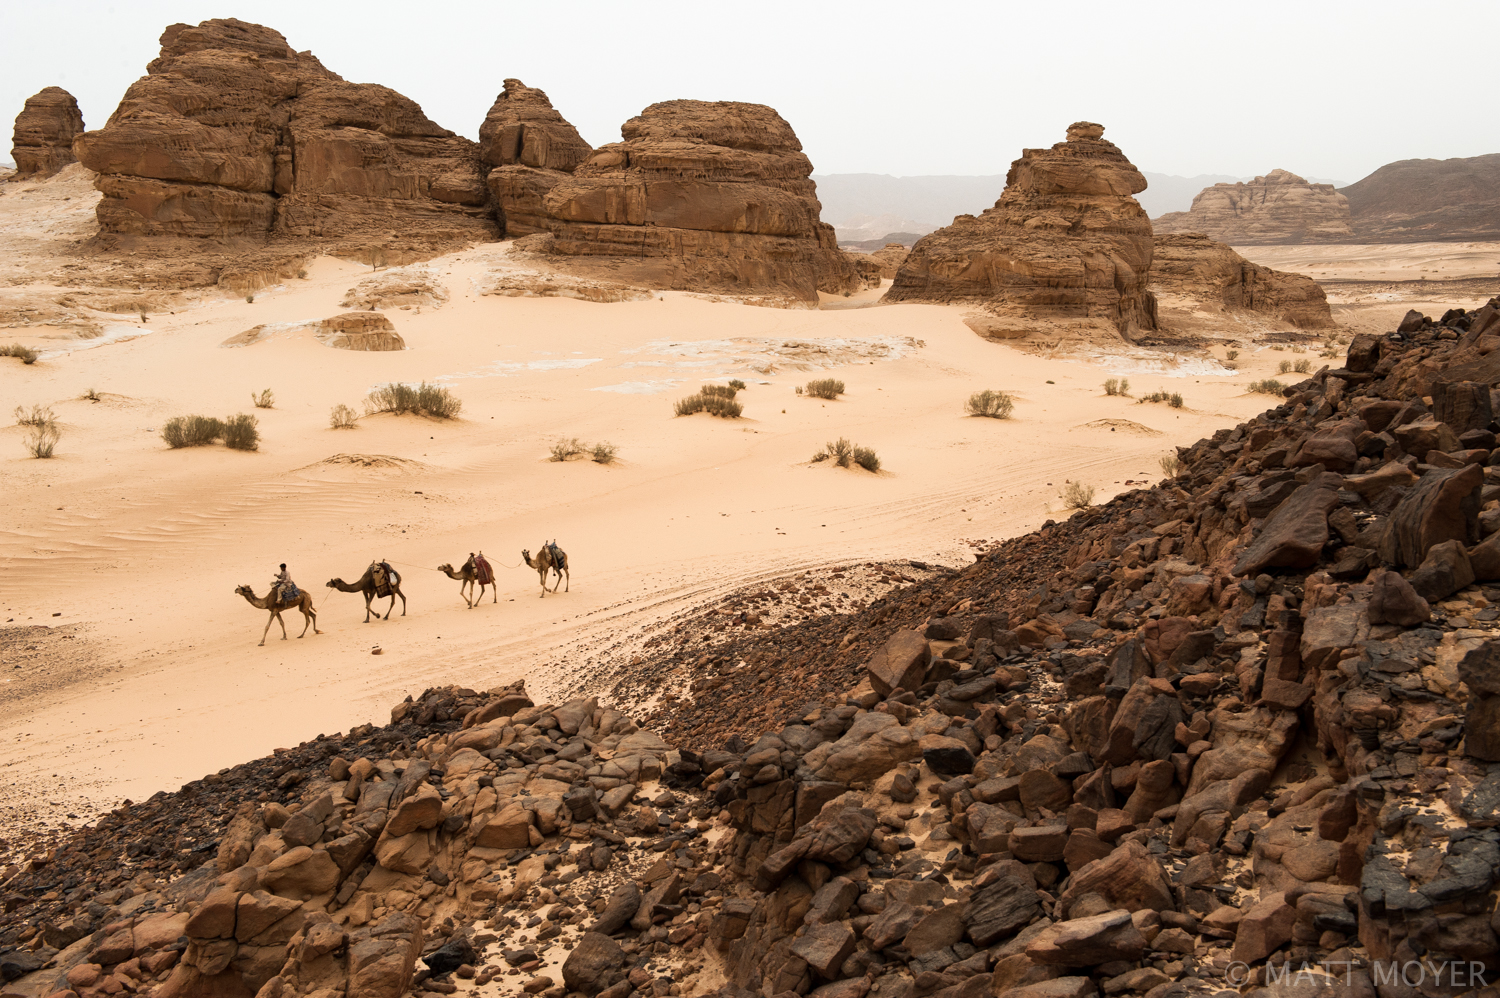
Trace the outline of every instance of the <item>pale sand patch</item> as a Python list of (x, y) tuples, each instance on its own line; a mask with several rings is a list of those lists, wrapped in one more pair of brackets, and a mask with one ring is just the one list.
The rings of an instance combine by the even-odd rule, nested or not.
[(1317, 280), (1374, 281), (1445, 280), (1493, 278), (1500, 272), (1500, 242), (1431, 242), (1399, 244), (1355, 244), (1264, 246), (1234, 247), (1236, 252), (1253, 262), (1275, 269), (1304, 275)]
[[(962, 323), (963, 308), (914, 305), (789, 311), (671, 293), (621, 303), (479, 294), (503, 252), (483, 246), (426, 265), (451, 295), (445, 307), (389, 312), (409, 350), (383, 353), (328, 350), (306, 335), (272, 336), (245, 348), (223, 348), (224, 339), (254, 327), (331, 316), (370, 268), (325, 257), (310, 264), (307, 277), (242, 298), (209, 293), (176, 314), (153, 314), (146, 334), (56, 356), (30, 367), (0, 360), (0, 394), (9, 404), (52, 404), (65, 427), (55, 460), (24, 459), (19, 426), (0, 427), (0, 497), (8, 514), (0, 542), (0, 623), (89, 625), (89, 643), (109, 671), (46, 685), (0, 718), (5, 777), (0, 822), (58, 809), (85, 816), (124, 797), (137, 799), (310, 736), (385, 718), (398, 700), (444, 682), (486, 687), (527, 675), (547, 690), (567, 687), (567, 675), (536, 675), (535, 667), (612, 630), (663, 617), (753, 579), (831, 562), (896, 558), (967, 564), (972, 550), (956, 538), (1013, 535), (1065, 514), (1057, 493), (1068, 478), (1098, 485), (1100, 502), (1130, 482), (1158, 479), (1160, 455), (1265, 409), (1276, 400), (1243, 394), (1246, 382), (1271, 375), (1279, 354), (1246, 356), (1236, 372), (1175, 367), (1170, 385), (1187, 399), (1184, 411), (1102, 394), (1111, 360), (1047, 359), (981, 339)], [(464, 400), (458, 421), (373, 415), (351, 430), (329, 429), (329, 410), (391, 380), (442, 382)], [(255, 646), (266, 617), (232, 593), (242, 583), (262, 592), (281, 561), (316, 598), (322, 635)], [(263, 438), (259, 453), (165, 448), (158, 431), (172, 415), (254, 413)], [(355, 578), (379, 556), (404, 570), (409, 614), (365, 625), (362, 598), (325, 589), (330, 577)], [(502, 600), (469, 611), (437, 566), (482, 549), (498, 570)], [(672, 418), (671, 402), (704, 382), (743, 377), (744, 419)], [(536, 573), (517, 566), (521, 550), (555, 538), (571, 557), (571, 592), (539, 599)], [(813, 453), (839, 436), (877, 450), (880, 475), (809, 466)], [(616, 444), (618, 464), (546, 460), (558, 436)], [(963, 402), (982, 388), (1009, 391), (1020, 399), (1011, 420), (966, 417)], [(825, 373), (847, 383), (837, 402), (797, 396), (793, 388)], [(1073, 430), (1094, 420), (1124, 420), (1158, 433)], [(252, 409), (249, 394), (274, 389), (275, 409)], [(836, 305), (873, 300), (874, 289)], [(107, 401), (79, 400), (92, 387)]]

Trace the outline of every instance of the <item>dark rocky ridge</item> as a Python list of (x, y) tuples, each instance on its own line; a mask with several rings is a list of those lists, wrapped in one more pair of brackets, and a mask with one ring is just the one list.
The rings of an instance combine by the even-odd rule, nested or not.
[[(1212, 994), (1268, 982), (1270, 970), (1326, 961), (1350, 966), (1331, 990), (1368, 996), (1383, 973), (1417, 959), (1496, 979), (1500, 799), (1500, 461), (1491, 391), (1500, 378), (1500, 300), (1471, 314), (1410, 315), (1398, 334), (1356, 337), (1344, 365), (1289, 388), (1277, 408), (1180, 451), (1177, 477), (996, 546), (970, 567), (920, 580), (868, 608), (771, 630), (755, 629), (750, 604), (655, 647), (643, 667), (692, 696), (664, 703), (649, 720), (675, 747), (589, 697), (534, 707), (522, 689), (436, 690), (393, 711), (392, 726), (314, 742), (159, 797), (67, 842), (2, 881), (1, 968), (49, 962), (86, 998), (125, 987), (164, 996), (453, 993), (455, 977), (539, 973), (545, 949), (571, 949), (556, 979), (524, 981), (528, 992), (553, 996), (703, 994), (706, 964), (723, 968), (722, 996), (814, 994), (821, 998)], [(130, 897), (138, 870), (179, 879)], [(768, 698), (761, 673), (776, 670), (783, 693)]]

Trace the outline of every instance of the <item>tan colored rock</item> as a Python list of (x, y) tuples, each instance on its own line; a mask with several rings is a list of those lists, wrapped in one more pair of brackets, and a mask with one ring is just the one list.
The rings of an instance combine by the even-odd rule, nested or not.
[(363, 311), (373, 311), (395, 309), (410, 310), (419, 313), (426, 309), (439, 309), (448, 302), (450, 295), (448, 290), (435, 275), (424, 270), (404, 268), (371, 276), (348, 290), (340, 303), (342, 307)]
[(40, 179), (54, 174), (76, 160), (72, 147), (74, 138), (84, 131), (84, 123), (75, 98), (63, 88), (53, 86), (44, 89), (27, 99), (15, 122), (11, 155), (17, 167), (12, 180)]
[(303, 900), (329, 892), (337, 886), (339, 874), (338, 866), (326, 850), (313, 850), (305, 845), (288, 851), (271, 862), (261, 880), (269, 891), (281, 896)]
[(480, 128), (481, 158), (492, 168), (485, 183), (502, 206), (504, 231), (511, 236), (550, 231), (546, 225), (547, 213), (542, 198), (566, 174), (571, 174), (593, 151), (568, 121), (553, 108), (544, 91), (527, 86), (518, 79), (507, 79)]
[(1276, 169), (1247, 183), (1218, 183), (1198, 193), (1189, 211), (1168, 213), (1153, 221), (1157, 233), (1204, 233), (1213, 240), (1242, 245), (1332, 242), (1353, 242), (1350, 202), (1330, 184), (1311, 183), (1288, 171)]
[(1353, 217), (1354, 243), (1400, 243), (1457, 240), (1492, 240), (1500, 238), (1500, 152), (1466, 158), (1402, 160), (1382, 166), (1373, 173), (1338, 192), (1347, 198)]
[(874, 653), (865, 668), (872, 688), (882, 696), (889, 696), (897, 687), (913, 693), (923, 685), (931, 654), (930, 646), (921, 633), (913, 630), (899, 630), (878, 650)]
[(1004, 339), (1041, 332), (1050, 337), (1114, 338), (1156, 329), (1155, 304), (1146, 286), (1154, 252), (1150, 220), (1132, 196), (1146, 189), (1146, 181), (1114, 144), (1102, 138), (1104, 126), (1081, 121), (1068, 128), (1067, 140), (1047, 149), (1028, 149), (1012, 164), (1002, 198), (979, 216), (960, 215), (949, 225), (918, 240), (901, 266), (884, 302), (957, 302), (981, 304), (990, 321), (979, 321), (981, 335)]
[(324, 345), (339, 349), (362, 351), (389, 351), (406, 349), (404, 340), (396, 330), (392, 322), (380, 312), (368, 311), (345, 312), (317, 323), (315, 337)]
[(1308, 277), (1273, 270), (1247, 261), (1229, 246), (1196, 232), (1168, 233), (1156, 231), (1150, 277), (1150, 289), (1157, 298), (1163, 327), (1177, 328), (1169, 309), (1179, 307), (1192, 312), (1251, 313), (1258, 317), (1278, 319), (1298, 328), (1313, 329), (1332, 328), (1334, 324), (1324, 290)]
[(491, 170), (487, 183), (505, 214), (508, 234), (546, 233), (552, 238), (526, 242), (525, 250), (586, 276), (611, 277), (650, 287), (782, 296), (807, 302), (816, 301), (818, 292), (849, 293), (861, 286), (853, 266), (838, 249), (832, 227), (821, 222), (811, 164), (789, 124), (769, 107), (747, 103), (676, 100), (651, 105), (621, 128), (623, 141), (604, 145), (570, 169), (573, 153), (554, 154), (554, 139), (572, 129), (544, 103), (546, 96), (517, 84), (498, 99), (491, 119), (508, 122), (510, 101), (524, 98), (529, 112), (545, 118), (547, 154), (531, 153), (532, 166), (525, 161), (530, 126), (523, 127), (520, 154), (500, 139), (510, 124), (495, 125), (487, 159), (513, 157), (516, 161)]
[(96, 212), (105, 233), (153, 236), (332, 238), (355, 236), (453, 242), (494, 237), (476, 144), (432, 123), (415, 103), (383, 86), (346, 83), (309, 53), (297, 53), (277, 31), (231, 18), (168, 27), (161, 37), (161, 52), (102, 129), (81, 134), (74, 145), (81, 162), (101, 175), (96, 184), (105, 195)]

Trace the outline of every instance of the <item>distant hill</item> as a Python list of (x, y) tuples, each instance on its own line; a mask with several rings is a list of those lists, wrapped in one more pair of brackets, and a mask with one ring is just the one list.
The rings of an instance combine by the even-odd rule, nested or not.
[[(859, 174), (814, 174), (824, 221), (834, 225), (842, 242), (871, 241), (893, 232), (922, 234), (950, 224), (958, 214), (977, 214), (994, 205), (1005, 187), (1005, 174), (978, 176), (946, 175), (901, 177), (863, 173)], [(1189, 209), (1193, 198), (1204, 188), (1219, 183), (1253, 179), (1226, 175), (1177, 176), (1142, 171), (1150, 186), (1136, 198), (1151, 217)]]
[(1405, 160), (1387, 164), (1356, 183), (1339, 190), (1349, 201), (1355, 235), (1360, 242), (1387, 243), (1500, 239), (1500, 153), (1467, 158)]

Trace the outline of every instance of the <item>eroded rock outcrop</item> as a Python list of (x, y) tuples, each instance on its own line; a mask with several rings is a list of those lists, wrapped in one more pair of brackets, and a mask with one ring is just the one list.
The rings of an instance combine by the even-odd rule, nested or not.
[(1011, 166), (1004, 192), (994, 206), (978, 216), (960, 215), (951, 224), (916, 241), (884, 299), (888, 302), (970, 302), (981, 305), (986, 315), (976, 327), (984, 334), (1014, 339), (1035, 332), (1081, 338), (1126, 335), (1155, 328), (1155, 305), (1146, 287), (1153, 254), (1151, 223), (1133, 195), (1146, 189), (1146, 180), (1113, 143), (1103, 139), (1102, 125), (1079, 121), (1069, 127), (1066, 140), (1047, 149), (1027, 149)]
[(491, 168), (486, 181), (503, 213), (502, 223), (507, 236), (549, 231), (544, 223), (548, 215), (543, 200), (548, 191), (589, 157), (593, 150), (574, 128), (554, 107), (543, 90), (528, 87), (518, 79), (505, 79), (503, 92), (497, 97), (480, 128), (481, 157)]
[[(486, 146), (488, 161), (513, 156), (491, 173), (489, 181), (512, 232), (546, 233), (551, 238), (529, 241), (523, 249), (591, 276), (607, 276), (660, 288), (779, 295), (815, 302), (818, 292), (848, 293), (861, 287), (853, 266), (838, 249), (832, 227), (821, 222), (811, 164), (790, 125), (770, 107), (748, 103), (677, 100), (653, 104), (622, 127), (623, 141), (602, 146), (569, 170), (577, 150), (571, 129), (537, 91), (517, 85), (501, 95), (486, 124), (493, 138)], [(512, 101), (540, 120), (532, 154), (533, 126), (525, 121), (512, 125)], [(520, 152), (501, 138), (516, 134)]]
[(84, 131), (83, 119), (75, 98), (66, 90), (54, 86), (46, 88), (27, 99), (15, 121), (12, 154), (16, 167), (15, 180), (33, 179), (50, 176), (76, 160), (72, 149), (73, 139)]
[(476, 144), (431, 122), (416, 103), (379, 84), (350, 84), (325, 68), (311, 53), (294, 51), (275, 30), (233, 19), (213, 19), (194, 26), (174, 24), (161, 35), (161, 54), (129, 90), (105, 127), (79, 136), (76, 149), (83, 164), (100, 174), (97, 185), (104, 195), (97, 212), (102, 231), (116, 235), (320, 239), (390, 236), (403, 240), (450, 242), (494, 236)]
[(1157, 234), (1149, 284), (1161, 307), (1164, 327), (1176, 328), (1165, 316), (1180, 303), (1192, 311), (1221, 310), (1232, 312), (1251, 312), (1305, 329), (1331, 328), (1334, 324), (1324, 290), (1310, 278), (1266, 268), (1246, 260), (1227, 245), (1199, 233)]
[(1330, 184), (1310, 183), (1296, 174), (1277, 169), (1248, 183), (1219, 183), (1205, 189), (1196, 196), (1189, 211), (1168, 213), (1153, 221), (1156, 233), (1202, 232), (1214, 240), (1241, 245), (1353, 241), (1350, 202)]

